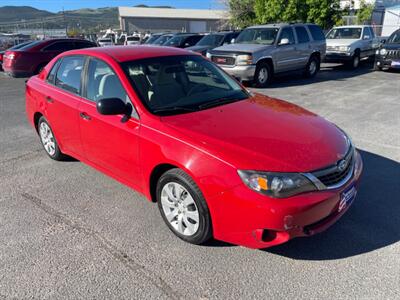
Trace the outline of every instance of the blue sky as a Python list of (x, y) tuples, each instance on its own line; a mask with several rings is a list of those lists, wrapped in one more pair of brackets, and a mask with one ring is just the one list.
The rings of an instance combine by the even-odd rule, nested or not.
[(31, 6), (36, 8), (55, 12), (60, 11), (64, 8), (66, 10), (70, 10), (82, 8), (93, 8), (113, 6), (133, 6), (138, 4), (155, 5), (167, 5), (179, 8), (213, 9), (219, 9), (224, 8), (220, 0), (143, 0), (139, 1), (135, 0), (0, 0), (0, 6), (12, 5), (19, 6)]

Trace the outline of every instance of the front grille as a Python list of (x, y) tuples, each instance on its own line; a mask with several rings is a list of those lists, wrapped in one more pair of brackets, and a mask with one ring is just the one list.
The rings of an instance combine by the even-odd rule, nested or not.
[[(316, 177), (328, 188), (338, 184), (342, 182), (353, 170), (354, 161), (353, 156), (353, 148), (349, 152), (342, 160), (338, 161), (335, 165), (311, 173)], [(343, 164), (342, 168), (339, 167)]]
[(400, 50), (388, 50), (386, 57), (386, 58), (391, 59), (400, 59)]
[(222, 65), (234, 65), (235, 63), (235, 57), (221, 56), (212, 56), (212, 61), (217, 64)]

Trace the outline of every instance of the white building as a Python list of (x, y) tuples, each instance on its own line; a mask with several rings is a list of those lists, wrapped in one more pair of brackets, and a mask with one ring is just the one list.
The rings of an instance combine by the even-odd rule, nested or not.
[[(380, 7), (386, 7), (393, 6), (399, 4), (400, 4), (400, 0), (363, 0), (368, 4), (375, 4), (375, 7), (379, 8)], [(362, 0), (341, 0), (340, 3), (341, 8), (345, 8), (348, 7), (348, 8), (356, 10), (359, 9), (361, 4)]]
[(396, 6), (387, 7), (385, 11), (384, 19), (382, 29), (382, 36), (388, 36), (395, 31), (395, 30), (400, 29), (400, 5), (396, 5)]
[(164, 31), (181, 32), (194, 32), (192, 33), (215, 31), (223, 28), (229, 16), (227, 12), (222, 10), (209, 10), (187, 9), (161, 8), (126, 7), (125, 7), (119, 7), (119, 16), (121, 29), (126, 32), (131, 33), (134, 31), (142, 31), (160, 32)]

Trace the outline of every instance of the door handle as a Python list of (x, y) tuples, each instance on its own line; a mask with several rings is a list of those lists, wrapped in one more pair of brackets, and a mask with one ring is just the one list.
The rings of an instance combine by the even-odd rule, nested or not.
[(80, 115), (81, 118), (85, 120), (91, 120), (91, 117), (85, 113), (83, 112), (81, 112)]
[(46, 96), (46, 101), (49, 103), (54, 103), (54, 101), (50, 96)]

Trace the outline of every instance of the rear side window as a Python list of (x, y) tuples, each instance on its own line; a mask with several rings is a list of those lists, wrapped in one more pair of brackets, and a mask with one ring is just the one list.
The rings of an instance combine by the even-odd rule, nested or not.
[(197, 35), (199, 36), (192, 36), (187, 39), (185, 43), (185, 46), (190, 45), (188, 46), (192, 46), (196, 44), (203, 36)]
[(56, 76), (55, 85), (63, 89), (75, 94), (79, 94), (81, 90), (81, 76), (84, 64), (85, 58), (81, 56), (72, 56), (70, 57), (64, 57), (57, 72)]
[(295, 29), (299, 44), (300, 43), (306, 43), (310, 41), (308, 34), (305, 28), (303, 27), (295, 27)]
[(308, 28), (310, 32), (313, 39), (318, 41), (322, 40), (325, 40), (325, 36), (323, 32), (319, 26), (315, 25), (308, 25)]
[(74, 49), (79, 49), (95, 47), (95, 44), (94, 44), (90, 42), (82, 41), (77, 41), (79, 42), (75, 42)]
[(56, 73), (60, 64), (61, 60), (60, 58), (53, 66), (49, 74), (48, 73), (47, 81), (52, 84), (54, 84), (55, 76), (56, 78)]

